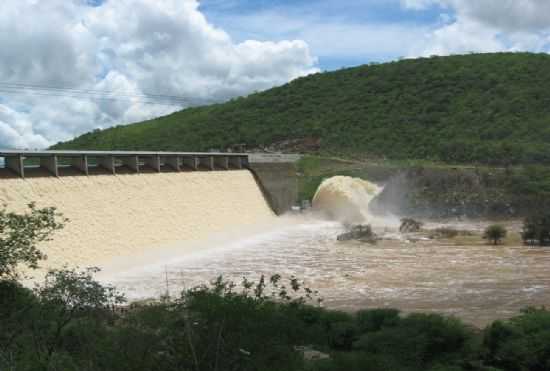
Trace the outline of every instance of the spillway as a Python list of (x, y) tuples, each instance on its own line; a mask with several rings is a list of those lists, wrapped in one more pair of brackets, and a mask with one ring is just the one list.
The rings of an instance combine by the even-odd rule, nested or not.
[(74, 267), (101, 266), (117, 258), (122, 259), (169, 246), (174, 246), (183, 241), (198, 241), (229, 230), (244, 230), (260, 223), (266, 223), (275, 218), (251, 173), (246, 170), (223, 171), (112, 175), (48, 177), (22, 179), (16, 178), (2, 179), (0, 183), (0, 204), (6, 204), (9, 210), (21, 212), (25, 210), (28, 203), (36, 202), (38, 207), (55, 206), (69, 221), (63, 230), (56, 232), (52, 240), (39, 246), (49, 257), (41, 266), (48, 268), (54, 268), (66, 265)]
[(362, 223), (367, 222), (372, 218), (368, 209), (370, 203), (381, 190), (378, 186), (362, 179), (344, 176), (336, 176), (322, 181), (313, 199), (313, 207), (329, 219), (340, 221), (346, 224)]

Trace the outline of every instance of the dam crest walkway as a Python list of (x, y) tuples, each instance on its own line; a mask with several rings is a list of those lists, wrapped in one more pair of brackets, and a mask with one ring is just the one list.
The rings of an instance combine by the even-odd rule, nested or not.
[(117, 151), (34, 151), (0, 150), (0, 165), (3, 164), (0, 169), (4, 176), (16, 176), (24, 178), (28, 176), (48, 176), (107, 174), (125, 174), (146, 172), (187, 171), (237, 170), (249, 168), (249, 154), (243, 153), (210, 153), (176, 152)]

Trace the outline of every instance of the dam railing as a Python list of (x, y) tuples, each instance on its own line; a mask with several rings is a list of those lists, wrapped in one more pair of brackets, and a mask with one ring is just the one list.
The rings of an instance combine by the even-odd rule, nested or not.
[(116, 151), (34, 151), (0, 150), (0, 163), (7, 172), (23, 178), (27, 176), (39, 176), (52, 175), (58, 177), (64, 175), (76, 175), (107, 174), (176, 171), (202, 171), (225, 170), (239, 170), (249, 167), (249, 154), (243, 153), (209, 153), (175, 152)]

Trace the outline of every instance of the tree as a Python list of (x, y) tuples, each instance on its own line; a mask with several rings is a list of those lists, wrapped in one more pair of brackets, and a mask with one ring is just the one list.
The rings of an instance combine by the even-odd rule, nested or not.
[(525, 244), (534, 244), (536, 243), (541, 246), (544, 246), (550, 243), (550, 214), (542, 212), (538, 212), (526, 218), (524, 222), (522, 233), (522, 238)]
[(63, 218), (54, 208), (46, 208), (38, 209), (34, 203), (28, 204), (29, 212), (22, 214), (6, 211), (5, 205), (0, 211), (0, 279), (17, 279), (19, 276), (17, 270), (18, 265), (23, 264), (32, 269), (36, 269), (40, 260), (47, 258), (37, 247), (37, 243), (49, 240), (53, 232), (62, 228), (67, 220)]
[(503, 238), (505, 238), (507, 234), (507, 232), (506, 228), (500, 225), (489, 225), (485, 230), (483, 236), (483, 238), (488, 240), (490, 241), (495, 245), (499, 244)]
[(99, 343), (105, 335), (106, 326), (118, 317), (113, 311), (113, 307), (124, 302), (124, 297), (111, 286), (105, 286), (94, 280), (93, 275), (98, 272), (98, 268), (89, 268), (83, 271), (65, 269), (48, 271), (44, 284), (39, 285), (32, 291), (21, 286), (18, 282), (6, 280), (0, 281), (0, 294), (10, 297), (0, 296), (0, 319), (3, 332), (0, 336), (0, 370), (13, 358), (17, 366), (10, 369), (55, 370), (74, 370), (87, 369), (94, 370), (98, 368), (86, 368), (78, 364), (79, 358), (83, 356), (94, 357), (101, 352)]

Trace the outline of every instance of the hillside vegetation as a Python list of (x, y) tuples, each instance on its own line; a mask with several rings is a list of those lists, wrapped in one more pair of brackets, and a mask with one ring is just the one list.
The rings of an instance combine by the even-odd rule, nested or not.
[(71, 141), (55, 145), (55, 149), (95, 149), (204, 151), (213, 148), (223, 149), (238, 143), (246, 143), (249, 148), (269, 146), (286, 140), (305, 139), (321, 143), (313, 152), (358, 158), (426, 159), (432, 161), (497, 164), (550, 162), (550, 94), (550, 54), (505, 53), (425, 58), (352, 68), (300, 78), (286, 85), (221, 104), (188, 109), (150, 121), (88, 133)]

